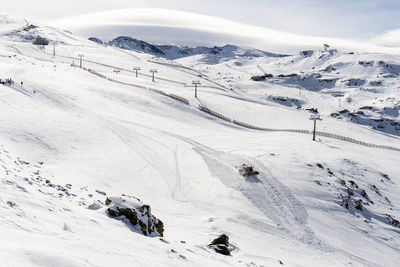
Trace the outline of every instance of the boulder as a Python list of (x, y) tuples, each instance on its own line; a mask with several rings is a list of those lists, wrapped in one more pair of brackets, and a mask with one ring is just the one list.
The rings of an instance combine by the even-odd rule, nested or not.
[(212, 241), (208, 246), (208, 247), (213, 249), (218, 253), (225, 255), (232, 255), (230, 254), (234, 247), (234, 246), (229, 243), (229, 238), (227, 235), (223, 234), (217, 238)]
[(95, 202), (87, 207), (89, 208), (87, 209), (94, 210), (98, 210), (102, 208), (103, 206), (101, 202), (99, 201), (97, 201)]
[(392, 215), (386, 214), (388, 222), (393, 225), (399, 227), (400, 225), (400, 224), (399, 220), (396, 219), (391, 216)]
[(49, 41), (45, 38), (39, 36), (37, 37), (33, 40), (33, 44), (36, 45), (42, 45), (44, 46), (49, 44)]
[(257, 76), (253, 76), (252, 75), (251, 80), (256, 81), (263, 81), (267, 79), (268, 78), (273, 78), (273, 75), (271, 74), (263, 74), (265, 75)]
[(104, 203), (108, 206), (107, 213), (110, 217), (121, 219), (128, 224), (135, 230), (140, 233), (142, 233), (147, 236), (158, 236), (163, 237), (164, 231), (164, 227), (163, 222), (151, 214), (151, 208), (149, 205), (145, 205), (138, 199), (131, 196), (123, 195), (120, 197), (108, 197)]

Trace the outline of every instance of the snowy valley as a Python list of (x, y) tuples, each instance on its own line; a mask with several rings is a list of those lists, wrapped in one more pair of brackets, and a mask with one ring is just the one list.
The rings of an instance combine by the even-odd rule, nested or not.
[[(396, 266), (400, 260), (400, 164), (400, 56), (328, 49), (302, 51), (294, 55), (282, 55), (255, 49), (230, 45), (219, 47), (182, 47), (171, 45), (155, 45), (128, 37), (119, 37), (110, 42), (80, 37), (70, 32), (47, 26), (36, 26), (22, 20), (0, 15), (0, 112), (1, 116), (0, 139), (0, 266), (332, 266)], [(229, 237), (229, 255), (217, 254), (211, 242), (224, 233)], [(260, 173), (255, 176), (242, 177), (236, 167), (250, 163)], [(316, 142), (312, 140), (313, 124), (310, 115), (318, 115)], [(33, 43), (39, 36), (48, 41), (47, 45)], [(196, 98), (193, 81), (199, 81)]]

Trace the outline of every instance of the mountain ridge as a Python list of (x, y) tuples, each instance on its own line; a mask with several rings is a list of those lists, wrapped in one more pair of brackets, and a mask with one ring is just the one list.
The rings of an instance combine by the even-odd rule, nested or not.
[(272, 57), (283, 57), (287, 55), (272, 53), (258, 49), (228, 44), (227, 45), (210, 47), (204, 46), (198, 46), (194, 47), (164, 44), (154, 44), (128, 36), (119, 36), (108, 42), (105, 42), (96, 37), (89, 37), (89, 40), (98, 43), (112, 46), (128, 50), (138, 51), (151, 54), (155, 56), (162, 57), (172, 60), (183, 58), (185, 57), (203, 54), (213, 55), (223, 57), (232, 57), (236, 56), (243, 57), (261, 57), (265, 56)]

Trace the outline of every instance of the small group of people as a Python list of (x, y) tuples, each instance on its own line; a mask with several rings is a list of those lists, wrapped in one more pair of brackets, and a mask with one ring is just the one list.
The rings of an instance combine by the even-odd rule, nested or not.
[[(10, 86), (14, 84), (15, 82), (10, 78), (4, 80), (0, 79), (0, 84), (7, 86)], [(23, 85), (23, 81), (20, 82), (22, 88)]]
[(8, 86), (10, 86), (14, 84), (14, 81), (10, 78), (8, 78), (4, 80), (0, 79), (0, 84)]

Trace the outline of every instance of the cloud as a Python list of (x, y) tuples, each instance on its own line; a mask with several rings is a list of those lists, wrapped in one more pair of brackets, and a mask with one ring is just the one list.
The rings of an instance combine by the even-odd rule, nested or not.
[(223, 18), (247, 24), (300, 34), (346, 38), (353, 38), (367, 40), (375, 36), (394, 29), (400, 28), (400, 22), (397, 18), (400, 11), (400, 1), (396, 0), (337, 0), (333, 1), (313, 0), (206, 0), (199, 1), (185, 0), (77, 0), (42, 0), (38, 1), (26, 0), (12, 0), (1, 6), (1, 12), (10, 15), (25, 18), (35, 23), (47, 22), (57, 18), (117, 9), (134, 8), (158, 8), (183, 11)]
[(371, 43), (373, 43), (377, 45), (389, 47), (400, 47), (400, 29), (396, 30), (390, 31), (382, 35), (376, 37), (371, 40)]
[(181, 11), (151, 8), (137, 8), (133, 9), (123, 9), (92, 13), (58, 20), (50, 24), (73, 31), (84, 36), (95, 35), (104, 39), (110, 39), (122, 34), (158, 43), (169, 42), (176, 39), (178, 44), (184, 45), (209, 44), (207, 45), (220, 44), (225, 40), (236, 44), (256, 47), (274, 52), (288, 53), (304, 49), (311, 49), (322, 48), (323, 43), (328, 43), (333, 47), (337, 49), (400, 54), (400, 48), (379, 46), (375, 43), (361, 42), (345, 39), (300, 35), (274, 30), (268, 28), (250, 25), (216, 17)]

